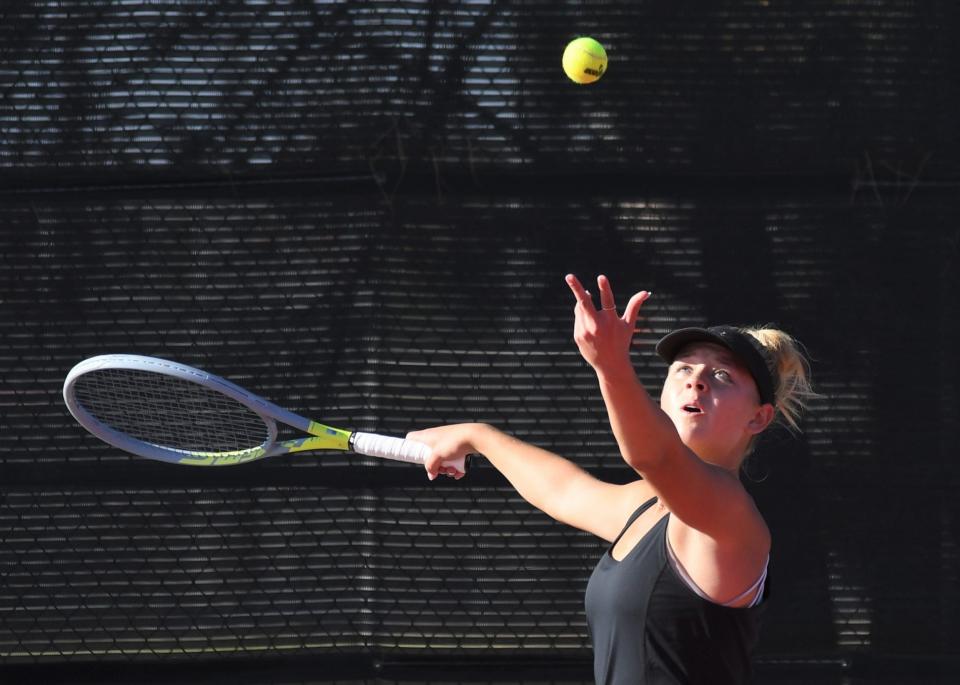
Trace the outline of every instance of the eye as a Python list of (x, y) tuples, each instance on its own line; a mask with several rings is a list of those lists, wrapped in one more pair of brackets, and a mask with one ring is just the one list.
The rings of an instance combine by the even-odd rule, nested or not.
[(729, 372), (723, 369), (719, 369), (715, 371), (715, 376), (722, 381), (727, 382), (732, 382), (732, 377)]

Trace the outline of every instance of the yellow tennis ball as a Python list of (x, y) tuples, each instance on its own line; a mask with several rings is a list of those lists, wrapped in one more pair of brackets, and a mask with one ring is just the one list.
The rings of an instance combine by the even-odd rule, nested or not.
[(606, 71), (608, 61), (605, 49), (599, 42), (589, 37), (578, 37), (570, 42), (566, 47), (563, 54), (562, 63), (564, 71), (569, 78), (579, 84), (588, 84), (597, 81)]

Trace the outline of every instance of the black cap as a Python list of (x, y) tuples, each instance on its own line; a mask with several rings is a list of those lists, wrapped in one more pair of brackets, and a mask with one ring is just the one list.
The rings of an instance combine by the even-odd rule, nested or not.
[(676, 330), (668, 334), (657, 343), (656, 350), (657, 354), (671, 364), (681, 348), (694, 342), (708, 342), (722, 346), (731, 351), (750, 373), (756, 383), (762, 403), (775, 404), (775, 391), (779, 381), (764, 347), (754, 336), (742, 332), (736, 327), (723, 325), (704, 328), (685, 328)]

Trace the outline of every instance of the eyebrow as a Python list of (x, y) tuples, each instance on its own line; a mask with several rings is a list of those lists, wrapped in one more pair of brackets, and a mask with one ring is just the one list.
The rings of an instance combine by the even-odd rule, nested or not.
[[(716, 349), (714, 353), (716, 356), (716, 361), (725, 366), (731, 366), (749, 373), (747, 368), (744, 363), (740, 361), (731, 353), (725, 350)], [(684, 357), (689, 357), (692, 352), (680, 353), (674, 360), (674, 363), (681, 362)]]
[(746, 368), (744, 364), (731, 354), (726, 353), (722, 353), (716, 358), (723, 364), (729, 366), (735, 366), (739, 368)]

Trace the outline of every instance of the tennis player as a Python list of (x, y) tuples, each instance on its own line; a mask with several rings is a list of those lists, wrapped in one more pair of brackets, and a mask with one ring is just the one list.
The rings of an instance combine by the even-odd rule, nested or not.
[(576, 299), (574, 337), (582, 356), (595, 370), (614, 435), (624, 460), (641, 477), (625, 486), (600, 481), (567, 460), (505, 434), (486, 424), (456, 424), (411, 433), (408, 437), (428, 444), (433, 451), (425, 466), (431, 479), (447, 471), (440, 463), (471, 453), (483, 453), (529, 503), (557, 520), (598, 536), (611, 543), (591, 575), (586, 592), (586, 613), (593, 646), (596, 683), (614, 685), (701, 683), (713, 685), (751, 681), (751, 654), (757, 640), (760, 617), (769, 594), (766, 582), (771, 543), (769, 528), (737, 476), (757, 437), (779, 416), (793, 430), (808, 398), (813, 397), (807, 363), (792, 337), (776, 329), (745, 329), (728, 326), (678, 329), (660, 340), (655, 350), (670, 365), (657, 404), (641, 386), (629, 357), (639, 311), (651, 294), (644, 290), (633, 296), (620, 315), (607, 277), (598, 277), (600, 309), (573, 275), (566, 279)]

